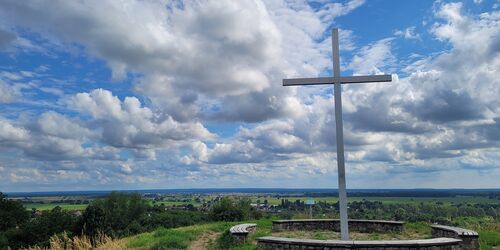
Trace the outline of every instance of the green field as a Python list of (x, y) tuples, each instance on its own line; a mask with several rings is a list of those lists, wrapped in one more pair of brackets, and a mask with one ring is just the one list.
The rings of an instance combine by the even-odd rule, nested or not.
[[(455, 197), (352, 197), (347, 199), (350, 202), (366, 200), (371, 201), (379, 201), (385, 204), (422, 203), (435, 203), (440, 202), (446, 205), (465, 203), (476, 204), (500, 204), (500, 199), (491, 199), (487, 197), (461, 196), (457, 196)], [(62, 202), (60, 203), (28, 203), (23, 205), (29, 210), (35, 208), (38, 210), (50, 210), (57, 206), (59, 206), (66, 210), (84, 210), (87, 206), (87, 204), (71, 204)], [(309, 197), (284, 197), (278, 198), (274, 197), (252, 196), (248, 196), (252, 201), (253, 203), (257, 203), (258, 199), (262, 204), (266, 199), (270, 205), (281, 205), (281, 199), (287, 199), (291, 202), (298, 200), (304, 201), (310, 199)], [(157, 205), (163, 204), (166, 206), (177, 206), (191, 204), (196, 207), (199, 207), (203, 204), (195, 202), (167, 201), (160, 201), (155, 203)], [(339, 199), (336, 197), (319, 197), (313, 198), (317, 203), (320, 202), (336, 203)]]
[[(85, 208), (89, 205), (87, 204), (72, 204), (61, 202), (59, 203), (27, 203), (23, 204), (26, 208), (27, 210), (31, 210), (32, 208), (36, 208), (36, 209), (41, 211), (50, 210), (59, 205), (62, 209), (67, 210), (85, 210)], [(193, 203), (179, 202), (166, 201), (162, 201), (160, 202), (153, 203), (156, 205), (164, 204), (166, 206), (177, 206), (191, 204), (196, 207), (198, 207), (202, 205), (199, 203), (191, 202)], [(152, 201), (150, 204), (153, 205)]]
[[(379, 201), (385, 204), (391, 204), (414, 203), (435, 203), (440, 202), (444, 204), (458, 204), (462, 203), (479, 204), (500, 204), (500, 200), (496, 199), (491, 199), (487, 197), (463, 196), (457, 196), (455, 197), (354, 197), (348, 198), (348, 202), (360, 201), (364, 200), (373, 201)], [(312, 198), (304, 197), (282, 197), (279, 199), (275, 197), (263, 197), (251, 196), (250, 199), (256, 203), (258, 199), (262, 203), (267, 199), (268, 203), (272, 205), (277, 205), (281, 204), (281, 199), (288, 199), (291, 202), (298, 200), (304, 201)], [(317, 203), (320, 202), (336, 203), (338, 201), (338, 197), (317, 197), (313, 198)]]
[(89, 205), (87, 204), (79, 204), (59, 203), (49, 203), (45, 204), (35, 203), (30, 203), (26, 204), (22, 204), (26, 207), (27, 210), (32, 210), (30, 209), (35, 208), (38, 210), (42, 211), (46, 210), (50, 210), (59, 205), (62, 209), (67, 210), (73, 211), (78, 210), (85, 210), (85, 208)]
[[(203, 204), (195, 202), (189, 202), (171, 201), (160, 201), (153, 203), (156, 205), (164, 204), (166, 206), (179, 206), (184, 205), (191, 204), (195, 207), (199, 207)], [(151, 203), (152, 205), (154, 204), (152, 203)]]

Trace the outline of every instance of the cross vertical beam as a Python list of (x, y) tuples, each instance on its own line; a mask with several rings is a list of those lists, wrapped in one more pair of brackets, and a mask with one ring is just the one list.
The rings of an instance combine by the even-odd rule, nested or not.
[(333, 29), (332, 34), (333, 70), (334, 76), (334, 93), (335, 111), (336, 133), (337, 160), (338, 170), (338, 183), (340, 220), (341, 238), (343, 240), (348, 240), (349, 238), (348, 226), (347, 205), (346, 185), (345, 172), (344, 145), (343, 140), (343, 133), (342, 110), (341, 92), (339, 50), (339, 44), (338, 29)]
[(345, 170), (344, 148), (343, 137), (342, 106), (341, 95), (341, 84), (356, 83), (381, 82), (392, 82), (391, 75), (352, 76), (344, 77), (340, 76), (339, 41), (338, 29), (332, 29), (332, 46), (333, 77), (304, 78), (288, 79), (283, 79), (283, 86), (313, 85), (334, 84), (335, 119), (336, 123), (336, 137), (337, 153), (339, 196), (339, 204), (341, 231), (341, 236), (342, 240), (349, 240), (348, 226), (347, 205)]

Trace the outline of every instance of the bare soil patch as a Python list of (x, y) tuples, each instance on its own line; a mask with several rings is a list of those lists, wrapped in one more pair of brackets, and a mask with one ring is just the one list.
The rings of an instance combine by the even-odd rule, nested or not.
[(191, 242), (189, 249), (194, 250), (200, 250), (207, 249), (208, 244), (218, 239), (221, 234), (222, 233), (212, 232), (214, 231), (210, 231), (203, 233), (199, 238)]

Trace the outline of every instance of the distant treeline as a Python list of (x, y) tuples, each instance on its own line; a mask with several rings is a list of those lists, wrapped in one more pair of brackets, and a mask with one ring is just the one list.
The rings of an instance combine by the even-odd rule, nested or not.
[[(293, 195), (316, 194), (324, 196), (338, 196), (338, 189), (325, 189), (290, 188), (209, 188), (207, 189), (164, 189), (142, 190), (120, 190), (119, 193), (137, 193), (145, 195), (152, 194), (200, 194), (204, 195), (217, 194), (226, 194), (230, 193), (237, 194), (282, 194)], [(500, 196), (500, 189), (350, 189), (348, 192), (350, 196), (359, 197), (363, 194), (373, 194), (372, 196), (396, 197), (402, 194), (408, 195), (415, 194), (415, 197), (447, 197), (455, 195), (470, 195), (487, 196), (491, 194), (496, 197)], [(52, 196), (89, 196), (93, 198), (105, 197), (114, 191), (52, 191), (50, 192), (15, 192), (5, 193), (10, 197), (29, 197)]]
[[(500, 191), (488, 191), (466, 190), (394, 190), (372, 191), (359, 191), (356, 190), (352, 191), (347, 192), (348, 197), (441, 197), (439, 198), (446, 197), (467, 196), (486, 197), (493, 199), (500, 199)], [(299, 196), (316, 197), (333, 197), (338, 196), (338, 192), (308, 192)]]

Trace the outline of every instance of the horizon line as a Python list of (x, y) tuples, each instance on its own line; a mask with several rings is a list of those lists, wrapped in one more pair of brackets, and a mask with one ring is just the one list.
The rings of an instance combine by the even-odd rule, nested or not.
[[(0, 190), (0, 192), (5, 194), (40, 193), (61, 193), (84, 192), (97, 192), (101, 193), (118, 192), (135, 192), (158, 191), (177, 191), (204, 190), (208, 191), (212, 190), (217, 191), (217, 190), (221, 191), (228, 190), (226, 191), (235, 190), (280, 190), (315, 190), (334, 191), (338, 191), (338, 188), (319, 188), (301, 187), (293, 188), (287, 187), (283, 188), (271, 187), (258, 188), (254, 187), (227, 187), (219, 188), (211, 187), (209, 188), (161, 188), (139, 189), (101, 189), (79, 190), (59, 190), (37, 191), (6, 191), (4, 192)], [(472, 191), (477, 190), (500, 191), (500, 188), (348, 188), (347, 191), (387, 191), (402, 190), (409, 191), (416, 190), (414, 191), (422, 190), (420, 191), (427, 190), (437, 191), (446, 190), (457, 190)]]

